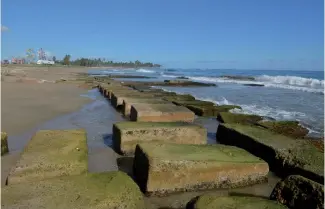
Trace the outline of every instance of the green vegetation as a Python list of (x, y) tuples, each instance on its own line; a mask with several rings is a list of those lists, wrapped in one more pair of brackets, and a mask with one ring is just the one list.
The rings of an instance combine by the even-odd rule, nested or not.
[(129, 67), (131, 68), (136, 67), (134, 68), (141, 67), (161, 67), (161, 65), (152, 63), (150, 62), (142, 62), (138, 60), (137, 60), (133, 62), (132, 61), (126, 62), (116, 62), (104, 59), (105, 58), (96, 58), (92, 59), (86, 58), (79, 58), (71, 62), (71, 65), (83, 66), (88, 67), (100, 67), (98, 66), (107, 67)]
[(234, 196), (229, 196), (221, 197), (210, 195), (204, 195), (197, 198), (198, 199), (188, 204), (191, 206), (187, 208), (200, 209), (272, 209), (287, 209), (287, 207), (275, 201), (270, 200), (263, 198), (256, 197)]

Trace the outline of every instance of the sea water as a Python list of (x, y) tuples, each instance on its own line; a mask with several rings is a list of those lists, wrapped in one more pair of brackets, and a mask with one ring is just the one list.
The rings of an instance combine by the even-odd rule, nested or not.
[[(249, 114), (255, 114), (270, 117), (279, 120), (295, 120), (299, 121), (301, 125), (307, 128), (310, 136), (324, 136), (324, 71), (296, 71), (274, 70), (234, 70), (212, 69), (156, 69), (152, 68), (148, 69), (131, 69), (90, 70), (89, 74), (98, 74), (102, 75), (113, 74), (143, 75), (153, 77), (149, 79), (118, 79), (121, 80), (154, 81), (170, 79), (176, 79), (177, 77), (184, 76), (191, 80), (200, 82), (217, 84), (213, 87), (155, 87), (162, 88), (167, 91), (173, 91), (179, 93), (186, 93), (191, 94), (198, 99), (211, 101), (219, 105), (226, 104), (232, 104), (241, 106), (242, 110), (236, 109), (231, 112)], [(219, 77), (225, 75), (251, 76), (255, 80), (237, 80)], [(247, 86), (243, 84), (260, 84), (264, 86)]]

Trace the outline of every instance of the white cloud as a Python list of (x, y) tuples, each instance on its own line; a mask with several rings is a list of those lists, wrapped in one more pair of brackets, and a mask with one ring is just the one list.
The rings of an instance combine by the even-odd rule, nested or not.
[(1, 32), (6, 31), (10, 30), (9, 29), (8, 27), (2, 25), (1, 28)]

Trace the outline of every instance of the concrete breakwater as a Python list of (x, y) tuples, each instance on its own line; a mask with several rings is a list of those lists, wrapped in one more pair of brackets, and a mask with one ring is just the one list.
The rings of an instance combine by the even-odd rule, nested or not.
[[(225, 199), (231, 192), (246, 186), (259, 186), (269, 180), (269, 169), (273, 169), (268, 159), (253, 152), (246, 147), (231, 141), (233, 135), (227, 135), (228, 132), (217, 130), (218, 141), (230, 145), (207, 145), (207, 130), (194, 122), (199, 115), (183, 104), (189, 101), (200, 102), (188, 96), (174, 94), (172, 95), (155, 90), (139, 91), (134, 88), (123, 86), (118, 82), (112, 81), (108, 83), (99, 83), (98, 90), (108, 99), (112, 102), (117, 111), (124, 112), (127, 103), (131, 114), (125, 114), (125, 119), (130, 121), (116, 123), (107, 129), (113, 129), (113, 142), (115, 151), (121, 154), (121, 159), (135, 156), (132, 165), (132, 169), (128, 176), (121, 172), (103, 172), (97, 175), (93, 175), (86, 172), (70, 174), (69, 169), (78, 162), (80, 168), (86, 163), (85, 158), (74, 157), (70, 158), (68, 165), (61, 167), (58, 176), (50, 176), (42, 175), (45, 179), (38, 182), (41, 186), (37, 187), (29, 180), (29, 176), (39, 175), (52, 167), (56, 167), (50, 159), (62, 156), (62, 150), (72, 156), (85, 152), (85, 148), (75, 144), (74, 140), (70, 143), (65, 139), (66, 144), (59, 143), (51, 145), (53, 153), (46, 152), (43, 144), (50, 139), (62, 139), (65, 134), (73, 134), (74, 130), (68, 130), (64, 135), (61, 131), (47, 132), (43, 135), (36, 134), (28, 145), (24, 153), (32, 152), (34, 157), (41, 156), (41, 164), (32, 164), (26, 167), (18, 164), (11, 175), (18, 174), (28, 181), (19, 185), (8, 183), (4, 191), (4, 208), (9, 208), (25, 204), (43, 192), (46, 194), (30, 208), (55, 208), (50, 202), (53, 194), (61, 193), (62, 200), (54, 203), (64, 207), (77, 208), (137, 208), (150, 208), (147, 197), (140, 194), (151, 195), (150, 203), (166, 200), (168, 196), (172, 196), (170, 206), (179, 207), (176, 203), (180, 195), (175, 195), (180, 192), (184, 195), (198, 193), (200, 197), (188, 202), (187, 208), (209, 208), (209, 201), (213, 200), (224, 207), (240, 208), (243, 204), (248, 208), (286, 208), (286, 204), (292, 208), (292, 201), (286, 200), (287, 196), (275, 196), (272, 200), (259, 197), (253, 197), (247, 194), (243, 197), (230, 196)], [(251, 133), (250, 127), (254, 126), (258, 133), (262, 130), (275, 137), (280, 137), (272, 129), (258, 126), (259, 120), (242, 119), (237, 121), (228, 124), (235, 124), (245, 123), (241, 128)], [(214, 190), (212, 189), (223, 189), (223, 195), (214, 193), (208, 197), (198, 192)], [(321, 170), (320, 161), (305, 163), (306, 167), (318, 167), (310, 172)], [(233, 128), (231, 133), (242, 133), (235, 137), (239, 140), (245, 139), (241, 130)], [(24, 192), (19, 192), (24, 186), (32, 188), (30, 192), (18, 201)], [(277, 190), (277, 194), (284, 194), (281, 188), (289, 188), (280, 185)], [(305, 183), (309, 185), (319, 185), (313, 179)], [(283, 184), (293, 184), (301, 181), (288, 181)], [(320, 195), (324, 193), (319, 188), (315, 187)], [(290, 175), (295, 174), (304, 175), (293, 170)], [(78, 136), (78, 140), (85, 141), (84, 137)], [(279, 142), (274, 142), (278, 147), (283, 145)], [(22, 168), (29, 171), (20, 174)], [(318, 197), (315, 209), (320, 205)], [(170, 102), (160, 104), (159, 100)], [(131, 117), (132, 107), (135, 115)], [(228, 125), (224, 116), (223, 123)], [(51, 185), (67, 185), (56, 187)], [(90, 204), (84, 204), (87, 199)], [(263, 140), (264, 132), (260, 136)], [(112, 100), (115, 94), (117, 99)], [(266, 138), (267, 142), (273, 139)], [(230, 118), (236, 118), (235, 114)], [(35, 149), (27, 149), (31, 146)], [(112, 194), (118, 188), (116, 194)], [(224, 113), (220, 111), (217, 115)], [(297, 187), (293, 187), (298, 191)]]

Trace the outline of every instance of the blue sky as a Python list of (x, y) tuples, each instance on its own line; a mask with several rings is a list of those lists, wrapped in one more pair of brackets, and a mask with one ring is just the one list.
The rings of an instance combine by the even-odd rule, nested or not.
[(54, 1), (34, 0), (29, 1), (21, 0), (2, 0), (2, 28), (8, 30), (2, 30), (2, 59), (14, 56), (24, 55), (27, 48), (37, 49), (42, 47), (60, 59), (66, 54), (71, 54), (73, 59), (79, 57), (105, 57), (109, 59), (125, 61), (138, 59), (142, 61), (149, 61), (162, 64), (167, 67), (198, 68), (277, 69), (306, 70), (322, 70), (324, 62), (324, 0), (318, 0), (148, 0), (117, 0), (113, 1), (103, 0), (84, 1), (76, 0), (58, 0)]

